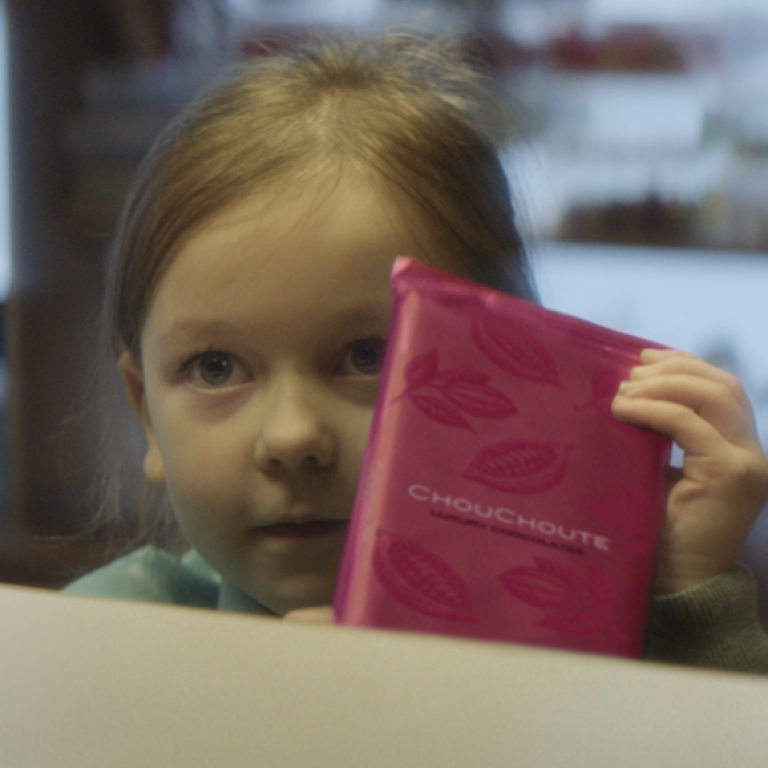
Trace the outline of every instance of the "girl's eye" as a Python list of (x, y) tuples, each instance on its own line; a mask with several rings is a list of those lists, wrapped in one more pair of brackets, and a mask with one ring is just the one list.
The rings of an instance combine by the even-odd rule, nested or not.
[(189, 367), (191, 383), (202, 388), (219, 388), (227, 386), (234, 386), (242, 380), (243, 375), (238, 365), (229, 354), (218, 352), (210, 352), (201, 355), (194, 359)]
[(380, 371), (384, 356), (385, 344), (384, 340), (371, 338), (354, 341), (348, 348), (342, 364), (342, 373), (349, 375), (377, 375)]

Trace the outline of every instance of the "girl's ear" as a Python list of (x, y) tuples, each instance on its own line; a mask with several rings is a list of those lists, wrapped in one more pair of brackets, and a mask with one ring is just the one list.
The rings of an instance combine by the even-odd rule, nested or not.
[(166, 480), (161, 456), (154, 433), (147, 405), (143, 373), (141, 366), (132, 353), (124, 352), (118, 360), (118, 370), (123, 380), (130, 403), (140, 419), (148, 446), (144, 461), (144, 474), (151, 483), (162, 484)]

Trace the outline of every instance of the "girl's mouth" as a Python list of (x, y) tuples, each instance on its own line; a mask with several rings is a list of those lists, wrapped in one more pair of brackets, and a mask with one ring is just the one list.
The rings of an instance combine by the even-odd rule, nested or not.
[(301, 539), (302, 538), (316, 538), (331, 535), (346, 529), (348, 524), (348, 520), (312, 520), (307, 522), (295, 523), (283, 523), (259, 527), (258, 532), (265, 537)]

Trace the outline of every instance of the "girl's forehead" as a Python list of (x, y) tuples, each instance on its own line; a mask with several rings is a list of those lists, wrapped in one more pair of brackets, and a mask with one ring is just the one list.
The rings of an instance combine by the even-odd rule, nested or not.
[(257, 219), (263, 228), (272, 228), (275, 234), (301, 226), (313, 227), (354, 222), (356, 216), (363, 216), (366, 223), (385, 227), (399, 234), (430, 229), (425, 217), (413, 211), (396, 191), (379, 180), (372, 173), (350, 170), (343, 172), (328, 171), (314, 174), (293, 183), (286, 181), (239, 199), (219, 212), (202, 230), (247, 223)]
[(449, 267), (445, 244), (425, 215), (386, 188), (361, 174), (349, 172), (343, 175), (329, 174), (311, 179), (302, 184), (287, 184), (246, 197), (227, 207), (192, 233), (183, 243), (175, 262), (191, 255), (203, 256), (213, 250), (221, 252), (222, 258), (234, 267), (238, 259), (257, 269), (261, 263), (277, 257), (286, 270), (296, 269), (295, 261), (302, 262), (315, 251), (323, 250), (322, 256), (329, 261), (346, 261), (349, 269), (367, 269), (366, 259), (380, 251), (395, 251), (392, 256), (407, 255)]
[(251, 196), (228, 207), (192, 234), (184, 243), (159, 282), (148, 315), (178, 315), (192, 306), (199, 316), (258, 302), (265, 312), (282, 302), (316, 307), (318, 301), (359, 303), (388, 300), (389, 273), (394, 258), (402, 254), (435, 262), (436, 247), (430, 232), (404, 213), (394, 201), (371, 183), (355, 178), (321, 179), (302, 188), (288, 187)]
[(177, 258), (202, 258), (206, 260), (213, 250), (220, 255), (216, 260), (221, 268), (247, 266), (254, 269), (265, 268), (272, 260), (271, 268), (290, 270), (311, 267), (313, 253), (327, 262), (348, 262), (348, 268), (366, 268), (366, 257), (396, 244), (415, 249), (419, 238), (409, 220), (405, 219), (387, 199), (365, 184), (340, 184), (334, 185), (317, 183), (305, 188), (287, 188), (274, 194), (264, 193), (242, 200), (227, 208), (191, 236), (183, 246)]

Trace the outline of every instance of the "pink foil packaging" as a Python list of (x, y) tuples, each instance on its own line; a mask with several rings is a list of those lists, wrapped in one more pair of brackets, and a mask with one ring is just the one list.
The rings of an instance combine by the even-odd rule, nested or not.
[(612, 398), (645, 347), (658, 345), (566, 316), (402, 257), (396, 261), (391, 280), (395, 298), (387, 355), (334, 601), (335, 619), (341, 624), (428, 632), (634, 657), (642, 655), (654, 576), (656, 548), (665, 506), (664, 478), (671, 446), (668, 438), (617, 422), (609, 410)]

